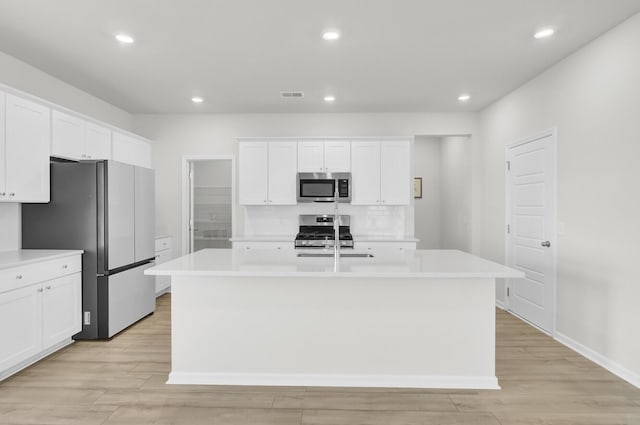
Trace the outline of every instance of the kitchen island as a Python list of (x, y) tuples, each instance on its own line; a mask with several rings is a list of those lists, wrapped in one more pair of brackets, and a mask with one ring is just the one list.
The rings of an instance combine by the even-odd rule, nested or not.
[(298, 257), (299, 251), (208, 249), (176, 259), (146, 270), (147, 274), (172, 276), (172, 366), (168, 384), (343, 386), (373, 387), (462, 388), (499, 389), (495, 372), (495, 278), (523, 277), (519, 271), (456, 250), (375, 251), (372, 257), (341, 258), (336, 271), (333, 257)]

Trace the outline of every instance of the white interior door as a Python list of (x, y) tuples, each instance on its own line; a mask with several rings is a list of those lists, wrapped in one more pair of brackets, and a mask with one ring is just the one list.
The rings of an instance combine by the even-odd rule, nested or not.
[(510, 311), (551, 334), (554, 328), (555, 282), (556, 268), (555, 262), (556, 222), (556, 151), (555, 132), (551, 131), (507, 148), (507, 156), (507, 264), (524, 272), (527, 277), (520, 279), (510, 279), (507, 283), (506, 306)]

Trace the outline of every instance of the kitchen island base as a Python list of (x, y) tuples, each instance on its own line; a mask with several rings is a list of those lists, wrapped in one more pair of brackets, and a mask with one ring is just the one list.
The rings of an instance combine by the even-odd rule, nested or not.
[(486, 277), (362, 277), (334, 275), (330, 278), (307, 276), (268, 276), (182, 275), (172, 276), (172, 367), (168, 384), (375, 387), (499, 389), (495, 371), (495, 279)]

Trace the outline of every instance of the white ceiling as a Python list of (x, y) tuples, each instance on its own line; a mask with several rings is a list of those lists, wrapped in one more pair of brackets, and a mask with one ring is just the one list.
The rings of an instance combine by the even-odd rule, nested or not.
[[(358, 112), (477, 111), (520, 85), (640, 10), (640, 0), (195, 0), (0, 0), (0, 50), (132, 113), (259, 112)], [(553, 39), (533, 40), (532, 33), (542, 25), (554, 25), (559, 31)], [(331, 44), (320, 37), (326, 28), (339, 28), (343, 38)], [(112, 36), (122, 30), (136, 37), (135, 45), (119, 45)], [(278, 96), (281, 90), (304, 90), (305, 99), (283, 100)], [(466, 91), (474, 97), (468, 104), (460, 104), (456, 97)], [(322, 99), (327, 93), (337, 96), (334, 104), (325, 104)], [(189, 99), (196, 94), (205, 98), (205, 102), (195, 106)]]

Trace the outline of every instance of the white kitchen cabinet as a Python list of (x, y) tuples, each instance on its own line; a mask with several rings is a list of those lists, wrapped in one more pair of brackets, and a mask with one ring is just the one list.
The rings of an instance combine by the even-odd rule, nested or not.
[(410, 145), (408, 141), (353, 141), (352, 146), (352, 205), (406, 205), (410, 203)]
[(41, 105), (10, 94), (6, 94), (4, 105), (4, 157), (0, 159), (3, 163), (4, 177), (0, 182), (0, 201), (11, 202), (49, 202), (49, 163), (50, 141), (50, 109)]
[(335, 140), (331, 141), (302, 141), (298, 142), (298, 172), (349, 172), (351, 169), (351, 142), (347, 140)]
[(296, 204), (297, 145), (295, 141), (240, 141), (239, 146), (239, 203), (245, 205), (291, 205)]
[(381, 142), (380, 165), (380, 197), (383, 204), (392, 205), (406, 205), (410, 204), (412, 183), (411, 179), (410, 154), (410, 142)]
[(42, 331), (43, 345), (43, 350), (55, 345), (66, 338), (79, 332), (82, 330), (81, 313), (82, 309), (81, 288), (81, 273), (75, 273), (70, 275), (62, 277), (46, 282), (41, 285), (42, 290), (42, 309), (43, 327)]
[(286, 141), (273, 141), (268, 143), (268, 203), (278, 205), (289, 205), (297, 203), (296, 190), (296, 174), (297, 146), (296, 142)]
[(77, 254), (59, 259), (37, 262), (22, 266), (12, 267), (0, 270), (0, 343), (0, 380), (3, 379), (35, 361), (72, 342), (71, 336), (81, 331), (82, 303), (81, 255)]
[(86, 123), (85, 150), (86, 159), (112, 159), (112, 150), (111, 143), (112, 133), (110, 129), (91, 123)]
[[(172, 238), (169, 236), (164, 236), (155, 238), (155, 264), (157, 265), (169, 261), (172, 257)], [(155, 279), (156, 297), (157, 297), (169, 291), (171, 280), (170, 276), (156, 276)]]
[(51, 156), (75, 160), (94, 159), (111, 159), (111, 131), (107, 128), (90, 123), (78, 117), (54, 110), (52, 112), (52, 123)]
[(293, 236), (290, 241), (282, 241), (278, 242), (272, 241), (233, 241), (233, 249), (250, 250), (261, 250), (284, 251), (291, 251), (295, 250)]
[(416, 242), (402, 241), (364, 241), (360, 242), (357, 238), (354, 238), (354, 251), (378, 251), (393, 250), (397, 251), (412, 250), (416, 250)]
[(112, 159), (116, 161), (147, 168), (152, 168), (151, 153), (151, 144), (145, 141), (125, 134), (113, 131), (112, 142)]
[(354, 141), (352, 144), (352, 162), (351, 166), (352, 172), (352, 205), (376, 205), (380, 203), (380, 144), (376, 141)]
[(0, 294), (0, 339), (2, 343), (0, 347), (0, 379), (3, 379), (2, 372), (28, 359), (41, 351), (42, 343), (42, 326), (41, 287), (37, 284)]

